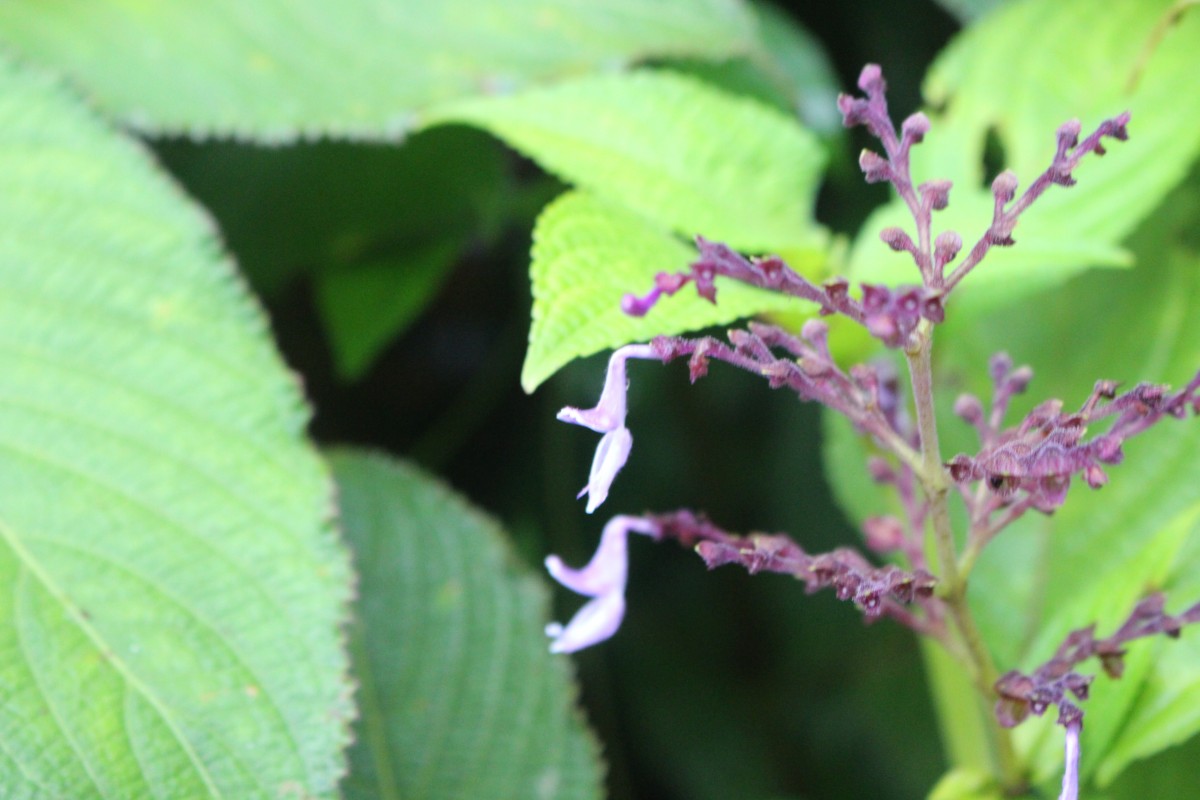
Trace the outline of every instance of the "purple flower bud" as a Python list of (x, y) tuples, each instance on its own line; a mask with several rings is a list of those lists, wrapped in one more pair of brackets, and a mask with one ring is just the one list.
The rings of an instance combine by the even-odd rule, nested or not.
[(1022, 366), (1009, 375), (1006, 382), (1006, 390), (1012, 394), (1019, 394), (1024, 392), (1033, 378), (1033, 370), (1028, 366)]
[(662, 294), (661, 290), (656, 287), (645, 295), (640, 297), (633, 293), (625, 293), (620, 302), (621, 311), (629, 316), (642, 317), (654, 306)]
[(935, 239), (934, 252), (935, 259), (939, 265), (943, 266), (955, 258), (962, 248), (963, 241), (960, 235), (954, 231), (945, 231)]
[(925, 297), (922, 302), (921, 315), (932, 322), (939, 324), (945, 320), (945, 310), (942, 295), (937, 293)]
[(993, 383), (998, 386), (1006, 379), (1012, 369), (1013, 363), (1011, 357), (1005, 352), (998, 352), (989, 359), (989, 375)]
[(838, 95), (837, 102), (838, 109), (842, 114), (844, 127), (850, 128), (860, 124), (866, 123), (869, 113), (868, 105), (866, 101), (843, 93)]
[(858, 87), (869, 96), (875, 94), (880, 94), (886, 91), (886, 84), (883, 78), (881, 67), (876, 64), (867, 64), (863, 68), (858, 79)]
[(1108, 482), (1108, 476), (1100, 466), (1096, 464), (1091, 464), (1084, 470), (1084, 479), (1091, 488), (1096, 489), (1100, 488)]
[(972, 425), (978, 425), (983, 419), (984, 412), (981, 401), (976, 396), (963, 393), (956, 400), (953, 409), (955, 415)]
[(994, 180), (992, 184), (992, 191), (999, 205), (1003, 206), (1009, 202), (1014, 198), (1018, 184), (1018, 179), (1015, 173), (1010, 170), (1005, 170), (998, 175)]
[(916, 248), (914, 243), (907, 233), (903, 229), (896, 227), (887, 227), (880, 231), (880, 239), (894, 251), (915, 252)]
[(838, 276), (827, 280), (823, 283), (823, 287), (832, 304), (837, 305), (843, 305), (848, 299), (849, 282), (843, 277)]
[(949, 205), (949, 192), (952, 187), (952, 182), (948, 180), (934, 180), (922, 183), (918, 188), (924, 204), (932, 210), (943, 210)]
[(920, 143), (930, 128), (930, 122), (927, 116), (921, 112), (916, 112), (905, 119), (902, 124), (902, 137), (913, 144)]
[(892, 174), (888, 160), (868, 149), (864, 149), (860, 154), (859, 163), (860, 167), (864, 173), (866, 182), (871, 183), (885, 182), (891, 180)]
[(1058, 129), (1056, 133), (1058, 152), (1056, 158), (1060, 159), (1066, 156), (1067, 152), (1078, 144), (1078, 138), (1081, 131), (1081, 122), (1077, 119), (1072, 119), (1061, 125)]
[(880, 483), (894, 483), (897, 479), (897, 475), (895, 471), (888, 461), (877, 456), (872, 456), (868, 461), (868, 471), (873, 480)]
[(868, 547), (877, 552), (885, 553), (899, 550), (904, 546), (905, 538), (903, 526), (894, 516), (877, 516), (866, 519), (862, 526)]
[(883, 310), (890, 304), (891, 298), (891, 291), (885, 286), (881, 285), (864, 283), (862, 286), (862, 302), (865, 309), (868, 313), (875, 313)]

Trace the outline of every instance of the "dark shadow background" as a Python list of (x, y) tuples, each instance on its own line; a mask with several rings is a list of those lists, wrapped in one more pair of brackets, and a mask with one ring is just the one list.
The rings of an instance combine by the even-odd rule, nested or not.
[[(538, 568), (547, 551), (578, 564), (588, 558), (608, 514), (695, 506), (731, 530), (787, 531), (814, 552), (857, 539), (832, 501), (821, 471), (818, 414), (746, 375), (715, 366), (708, 378), (690, 388), (684, 365), (633, 364), (630, 424), (638, 443), (603, 512), (589, 518), (574, 495), (586, 480), (596, 436), (554, 420), (561, 405), (592, 405), (601, 386), (605, 355), (572, 365), (528, 397), (518, 385), (529, 317), (528, 251), (533, 216), (563, 187), (480, 133), (474, 146), (503, 166), (499, 200), (472, 207), (466, 245), (428, 307), (357, 382), (338, 379), (315, 303), (312, 275), (337, 253), (365, 207), (377, 218), (378, 248), (405, 249), (412, 233), (388, 228), (422, 197), (397, 179), (404, 148), (324, 143), (263, 150), (231, 143), (158, 142), (159, 155), (192, 194), (212, 210), (225, 238), (267, 306), (283, 355), (302, 377), (316, 412), (311, 431), (319, 442), (362, 444), (419, 461), (505, 523), (528, 562)], [(577, 656), (588, 714), (606, 750), (611, 797), (625, 798), (910, 798), (924, 796), (942, 770), (941, 751), (915, 645), (908, 633), (886, 622), (867, 629), (856, 611), (824, 594), (806, 598), (800, 584), (780, 576), (750, 576), (731, 566), (708, 574), (693, 553), (633, 538), (627, 620), (615, 640)], [(932, 2), (871, 0), (857, 3), (790, 3), (786, 9), (823, 42), (847, 90), (867, 60), (884, 64), (897, 118), (919, 105), (919, 78), (958, 26)], [(819, 218), (836, 231), (851, 234), (873, 206), (885, 200), (885, 189), (863, 185), (853, 158), (866, 139), (845, 137), (820, 197)], [(573, 614), (579, 599), (562, 594), (558, 618)]]

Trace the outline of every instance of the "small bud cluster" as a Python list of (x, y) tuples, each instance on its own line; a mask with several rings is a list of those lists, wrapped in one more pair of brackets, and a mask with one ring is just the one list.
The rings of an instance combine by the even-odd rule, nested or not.
[(1051, 659), (1030, 674), (1013, 671), (1008, 672), (997, 681), (995, 688), (999, 697), (995, 709), (997, 719), (1004, 727), (1014, 727), (1030, 715), (1041, 716), (1052, 704), (1059, 709), (1058, 723), (1064, 727), (1082, 720), (1083, 712), (1069, 697), (1082, 701), (1086, 700), (1093, 677), (1081, 675), (1073, 670), (1076, 666), (1094, 656), (1098, 658), (1105, 673), (1115, 679), (1123, 674), (1125, 649), (1124, 645), (1133, 640), (1159, 634), (1178, 639), (1183, 625), (1200, 622), (1200, 604), (1196, 604), (1176, 617), (1164, 613), (1164, 595), (1157, 593), (1144, 598), (1137, 604), (1128, 618), (1113, 635), (1102, 639), (1094, 638), (1094, 625), (1074, 631), (1067, 637)]
[[(1183, 417), (1189, 407), (1200, 414), (1200, 373), (1182, 390), (1173, 394), (1165, 386), (1142, 383), (1118, 397), (1114, 381), (1098, 381), (1084, 404), (1075, 412), (1063, 413), (1061, 400), (1052, 399), (1039, 404), (1016, 427), (1001, 431), (999, 427), (1011, 396), (1024, 390), (1033, 374), (1027, 367), (1012, 371), (1010, 359), (1002, 353), (992, 359), (991, 370), (996, 387), (990, 417), (984, 420), (982, 403), (972, 395), (962, 395), (955, 404), (956, 414), (977, 428), (983, 447), (977, 455), (958, 454), (947, 465), (951, 479), (959, 484), (980, 481), (1005, 502), (1019, 491), (1026, 493), (1028, 506), (1050, 514), (1064, 503), (1072, 476), (1080, 473), (1091, 488), (1101, 487), (1109, 480), (1101, 465), (1115, 465), (1123, 459), (1122, 443), (1167, 416)], [(1089, 422), (1112, 416), (1117, 417), (1107, 432), (1085, 440)]]
[[(710, 360), (716, 359), (766, 378), (772, 388), (789, 388), (803, 400), (815, 401), (846, 416), (860, 429), (882, 440), (905, 445), (897, 431), (897, 416), (902, 410), (894, 374), (890, 366), (861, 364), (853, 366), (848, 374), (838, 367), (829, 350), (827, 324), (819, 319), (810, 319), (803, 325), (799, 337), (772, 325), (751, 322), (746, 330), (728, 331), (729, 345), (715, 338), (657, 337), (649, 344), (655, 355), (665, 363), (688, 356), (690, 380), (694, 382), (707, 374)], [(786, 355), (776, 355), (775, 349), (784, 350)]]
[(710, 241), (697, 235), (696, 242), (699, 255), (686, 272), (676, 273), (661, 272), (656, 275), (654, 288), (646, 295), (625, 294), (621, 302), (622, 311), (632, 316), (643, 317), (662, 296), (671, 296), (689, 283), (695, 283), (698, 295), (716, 304), (716, 277), (721, 276), (761, 288), (773, 290), (818, 304), (823, 314), (841, 313), (859, 322), (863, 321), (863, 308), (848, 296), (848, 283), (843, 279), (831, 279), (822, 287), (818, 287), (793, 270), (776, 255), (749, 260), (724, 244)]
[(702, 516), (685, 510), (651, 517), (661, 537), (678, 539), (684, 546), (694, 547), (710, 570), (726, 564), (741, 564), (749, 573), (768, 572), (787, 574), (805, 582), (807, 592), (812, 593), (825, 588), (833, 588), (838, 599), (853, 601), (870, 620), (887, 613), (900, 611), (895, 605), (908, 605), (932, 596), (936, 581), (930, 573), (920, 569), (909, 572), (892, 565), (875, 567), (853, 549), (840, 548), (825, 554), (810, 555), (786, 535), (754, 534), (739, 536), (730, 534), (714, 525)]

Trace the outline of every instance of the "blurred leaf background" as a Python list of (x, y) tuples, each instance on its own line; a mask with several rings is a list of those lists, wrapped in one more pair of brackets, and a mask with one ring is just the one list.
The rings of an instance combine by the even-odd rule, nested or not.
[[(499, 535), (439, 493), (405, 488), (432, 472), (504, 524), (521, 567), (486, 589), (525, 608), (524, 624), (497, 639), (528, 642), (540, 601), (527, 576), (550, 551), (578, 564), (588, 557), (605, 517), (587, 517), (574, 499), (591, 461), (594, 436), (553, 420), (563, 404), (589, 404), (601, 385), (603, 355), (571, 363), (527, 396), (520, 384), (529, 332), (531, 239), (539, 213), (573, 184), (583, 188), (557, 202), (586, 207), (598, 225), (630, 237), (647, 259), (681, 248), (671, 235), (705, 213), (728, 216), (757, 208), (715, 179), (713, 209), (672, 208), (655, 199), (635, 220), (604, 206), (607, 197), (640, 190), (551, 154), (559, 136), (588, 132), (588, 104), (622, 101), (620, 95), (567, 97), (580, 108), (497, 112), (488, 99), (560, 79), (598, 74), (595, 87), (626, 66), (662, 67), (759, 104), (738, 123), (754, 126), (762, 107), (799, 117), (812, 140), (766, 143), (825, 161), (823, 182), (813, 165), (787, 213), (805, 226), (788, 237), (766, 224), (740, 245), (776, 248), (818, 273), (846, 254), (845, 268), (872, 275), (871, 232), (887, 214), (885, 189), (863, 185), (854, 158), (867, 139), (842, 131), (832, 103), (867, 61), (883, 64), (898, 118), (928, 100), (943, 104), (966, 44), (930, 79), (928, 66), (964, 27), (1002, 3), (964, 0), (756, 5), (731, 0), (479, 3), (447, 0), (385, 20), (334, 16), (323, 3), (299, 3), (297, 16), (251, 11), (231, 0), (192, 17), (173, 6), (143, 19), (117, 3), (10, 3), (0, 8), (0, 39), (23, 59), (60, 67), (98, 110), (138, 133), (188, 194), (211, 214), (230, 253), (267, 311), (278, 346), (314, 407), (311, 434), (321, 445), (356, 445), (407, 457), (427, 474), (339, 450), (333, 461), (346, 498), (349, 539), (358, 554), (388, 545), (386, 520), (440, 519), (437, 502), (452, 508), (446, 537), (485, 530), (479, 561), (445, 568), (455, 580), (506, 558)], [(607, 763), (606, 791), (612, 798), (913, 798), (926, 794), (948, 765), (917, 643), (887, 622), (867, 629), (856, 612), (825, 596), (805, 597), (792, 580), (725, 569), (709, 574), (690, 552), (633, 542), (627, 621), (616, 639), (576, 657), (584, 706)], [(729, 528), (789, 531), (812, 552), (858, 539), (826, 484), (819, 414), (753, 379), (721, 369), (689, 388), (684, 367), (633, 366), (630, 415), (638, 446), (605, 507), (613, 512), (698, 507)], [(1051, 315), (1085, 293), (1113, 306), (1147, 284), (1129, 272), (1085, 292), (1066, 279), (1084, 267), (1130, 265), (1122, 220), (1150, 216), (1195, 155), (1195, 135), (1166, 138), (1179, 151), (1147, 173), (1128, 161), (1120, 168), (1152, 184), (1140, 209), (1100, 203), (1060, 247), (1022, 265), (1033, 272), (1055, 264), (1035, 301)], [(1185, 309), (1158, 327), (1139, 325), (1159, 298), (1152, 285), (1104, 337), (1091, 336), (1085, 310), (1061, 324), (1089, 354), (1076, 368), (1044, 383), (1072, 402), (1105, 367), (1122, 373), (1107, 377), (1181, 380), (1199, 339)], [(945, 375), (961, 387), (1009, 332), (1049, 369), (1057, 360), (1021, 314), (1001, 308), (950, 349)], [(1112, 798), (1143, 796), (1186, 797), (1194, 743), (1129, 769), (1108, 790)], [(988, 99), (1041, 110), (1058, 120), (1103, 109), (1063, 107), (1063, 88), (999, 81), (1017, 96), (993, 98), (996, 86), (976, 76), (983, 109), (961, 111), (956, 136), (980, 136)], [(1171, 261), (1184, 295), (1193, 297), (1196, 242), (1185, 233), (1191, 215), (1158, 238), (1144, 233), (1127, 246), (1143, 261), (1162, 261), (1161, 241), (1180, 245)], [(164, 55), (138, 25), (189, 34), (175, 86), (154, 80)], [(365, 643), (353, 652), (389, 664), (390, 607), (364, 605)], [(1135, 374), (1141, 353), (1121, 332), (1128, 329), (1181, 344), (1158, 360), (1171, 375)], [(388, 796), (386, 779), (359, 749), (345, 791), (355, 797)], [(1196, 706), (1183, 687), (1156, 686), (1141, 707), (1121, 706), (1145, 727), (1160, 706)], [(564, 667), (516, 661), (512, 679), (556, 681), (555, 697), (569, 697)], [(571, 356), (619, 343), (606, 333), (559, 351), (526, 385), (535, 385)], [(988, 131), (988, 148), (967, 161), (982, 173), (1003, 162), (1006, 131)], [(973, 52), (984, 65), (993, 45), (992, 80), (1019, 57), (983, 35)], [(385, 573), (363, 570), (367, 600), (403, 595)], [(587, 747), (575, 739), (565, 758), (583, 797), (598, 776), (573, 760)], [(570, 254), (579, 232), (554, 230), (544, 217), (546, 251)], [(857, 509), (870, 491), (833, 471), (844, 505)], [(396, 748), (420, 747), (421, 730), (376, 730)], [(412, 796), (433, 796), (450, 784), (431, 766)], [(238, 63), (257, 80), (242, 83), (204, 65)], [(1173, 209), (1193, 209), (1194, 179), (1172, 201)], [(1048, 776), (1054, 769), (1053, 747), (1032, 741)], [(1183, 713), (1167, 720), (1186, 736), (1198, 723)], [(611, 273), (656, 268), (627, 256)], [(1167, 110), (1180, 129), (1200, 129), (1183, 111)], [(1168, 577), (1185, 592), (1197, 585), (1178, 569)], [(1009, 573), (1000, 562), (983, 575), (997, 585)], [(990, 608), (995, 630), (1003, 632), (1006, 607)], [(1052, 221), (1068, 225), (1073, 209), (1063, 206)], [(580, 274), (605, 268), (581, 256)], [(577, 598), (562, 598), (561, 619), (574, 610)], [(519, 151), (464, 121), (504, 135)], [(1076, 553), (1056, 561), (1068, 577)], [(418, 525), (401, 534), (426, 545)]]

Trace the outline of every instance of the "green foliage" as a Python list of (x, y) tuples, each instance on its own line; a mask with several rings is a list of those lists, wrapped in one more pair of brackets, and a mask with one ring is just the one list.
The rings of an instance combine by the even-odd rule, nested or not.
[[(962, 295), (974, 311), (1010, 302), (1017, 297), (1063, 281), (1086, 267), (1127, 265), (1117, 246), (1186, 174), (1200, 147), (1200, 106), (1179, 102), (1195, 70), (1195, 54), (1200, 46), (1200, 15), (1186, 15), (1156, 40), (1156, 27), (1165, 21), (1170, 0), (1129, 0), (1108, 4), (1100, 15), (1087, 0), (1047, 3), (1032, 1), (1009, 3), (957, 37), (932, 66), (925, 82), (925, 96), (936, 110), (929, 140), (912, 151), (915, 181), (947, 177), (955, 182), (950, 209), (934, 216), (935, 231), (957, 229), (970, 246), (986, 228), (991, 218), (990, 175), (983, 171), (988, 133), (994, 133), (1003, 152), (999, 160), (1027, 185), (1048, 166), (1055, 149), (1054, 131), (1071, 116), (1080, 118), (1086, 135), (1104, 118), (1131, 111), (1130, 140), (1121, 144), (1119, 158), (1087, 158), (1076, 172), (1080, 186), (1066, 190), (1053, 186), (1022, 220), (1014, 235), (1020, 246), (990, 253), (986, 267), (969, 276)], [(860, 233), (851, 260), (853, 276), (874, 280), (901, 280), (911, 262), (879, 247), (878, 230), (904, 221), (896, 202), (872, 216)], [(1014, 52), (1037, 55), (1014, 59)]]
[(0, 60), (0, 339), (4, 355), (0, 378), (0, 670), (5, 721), (0, 790), (6, 797), (333, 797), (343, 770), (351, 703), (339, 631), (349, 590), (349, 566), (328, 522), (332, 488), (326, 470), (303, 436), (308, 411), (267, 336), (264, 317), (233, 272), (204, 216), (156, 169), (142, 148), (99, 121), (54, 78)]
[(204, 0), (163, 4), (84, 0), (51, 4), (31, 0), (0, 5), (0, 40), (33, 59), (57, 66), (76, 77), (111, 115), (148, 132), (247, 137), (260, 141), (288, 141), (320, 135), (396, 141), (412, 128), (419, 112), (433, 104), (480, 93), (503, 92), (535, 82), (611, 66), (650, 56), (683, 55), (722, 57), (749, 49), (754, 27), (743, 6), (733, 0), (595, 0), (478, 2), (467, 0), (323, 3), (318, 0)]
[(831, 63), (820, 41), (794, 21), (787, 13), (768, 3), (756, 3), (750, 6), (757, 24), (758, 34), (754, 49), (744, 56), (717, 61), (702, 58), (678, 59), (668, 62), (673, 69), (682, 70), (735, 94), (753, 97), (774, 105), (781, 110), (796, 114), (805, 126), (823, 135), (836, 137), (842, 130), (841, 118), (835, 105), (840, 85)]
[(629, 290), (649, 291), (655, 272), (684, 269), (692, 253), (671, 234), (703, 234), (749, 250), (785, 252), (801, 268), (819, 263), (824, 236), (812, 219), (812, 205), (824, 158), (815, 138), (794, 122), (759, 103), (728, 95), (690, 78), (666, 72), (648, 72), (585, 78), (506, 97), (470, 101), (440, 109), (428, 120), (466, 122), (485, 127), (556, 174), (586, 190), (547, 208), (537, 226), (532, 270), (535, 302), (529, 353), (521, 381), (528, 392), (570, 359), (660, 333), (679, 332), (787, 306), (780, 297), (732, 289), (716, 310), (693, 297), (639, 321), (626, 318), (619, 310), (620, 295)]
[(789, 298), (730, 282), (718, 281), (718, 304), (714, 305), (688, 290), (643, 318), (630, 317), (620, 310), (620, 298), (632, 287), (651, 288), (655, 272), (684, 269), (695, 251), (639, 216), (584, 192), (570, 192), (548, 206), (539, 219), (534, 232), (532, 275), (534, 306), (529, 348), (522, 374), (522, 385), (529, 393), (559, 368), (575, 358), (632, 342), (723, 323), (769, 310), (786, 310), (795, 305)]
[(567, 661), (549, 654), (542, 629), (548, 618), (548, 594), (543, 583), (517, 562), (498, 526), (462, 501), (431, 476), (405, 464), (352, 451), (335, 451), (331, 456), (340, 491), (342, 521), (360, 573), (360, 599), (352, 635), (355, 674), (360, 686), (360, 717), (350, 754), (352, 773), (345, 787), (349, 798), (600, 798), (602, 789), (596, 744), (574, 708), (574, 692)]
[(696, 80), (668, 72), (639, 71), (628, 74), (591, 76), (508, 96), (472, 100), (435, 109), (425, 120), (430, 124), (453, 120), (483, 126), (563, 179), (640, 214), (661, 227), (689, 237), (700, 233), (746, 251), (806, 251), (820, 246), (824, 235), (812, 218), (812, 206), (825, 158), (814, 137), (795, 121), (759, 103), (720, 92)]

